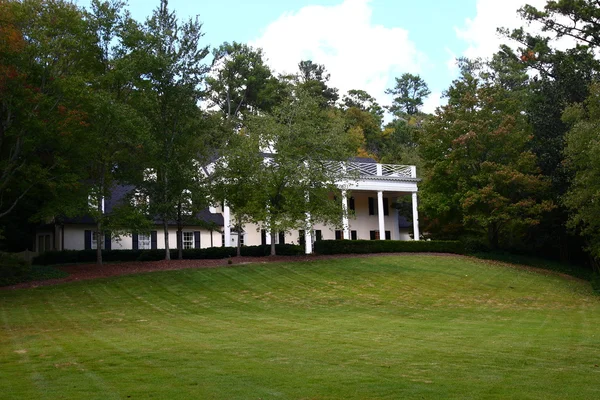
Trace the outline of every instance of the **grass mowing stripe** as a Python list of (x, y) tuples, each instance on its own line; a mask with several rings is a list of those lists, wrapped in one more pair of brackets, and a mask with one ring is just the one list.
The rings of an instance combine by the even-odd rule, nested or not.
[[(387, 257), (290, 264), (249, 265), (230, 268), (160, 272), (71, 284), (38, 290), (0, 293), (4, 325), (16, 335), (26, 337), (28, 332), (46, 332), (29, 337), (29, 355), (35, 355), (51, 341), (62, 349), (64, 358), (78, 363), (53, 370), (37, 369), (43, 378), (55, 383), (47, 398), (80, 398), (84, 385), (92, 398), (101, 398), (102, 384), (114, 397), (199, 398), (317, 398), (321, 399), (408, 398), (598, 398), (598, 388), (590, 383), (598, 376), (589, 360), (600, 357), (598, 342), (593, 329), (600, 321), (600, 304), (581, 283), (457, 257)], [(34, 398), (19, 378), (27, 370), (26, 365), (5, 362), (6, 372), (16, 383), (11, 385), (17, 398)], [(0, 332), (0, 342), (8, 340), (6, 332)], [(35, 356), (26, 363), (43, 364)], [(74, 389), (68, 385), (75, 380), (82, 384)], [(53, 298), (51, 312), (44, 311)], [(26, 311), (32, 316), (23, 321)]]

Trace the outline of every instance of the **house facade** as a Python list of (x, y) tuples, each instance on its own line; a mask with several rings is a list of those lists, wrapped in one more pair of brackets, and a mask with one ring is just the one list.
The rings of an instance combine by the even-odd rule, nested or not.
[[(344, 211), (340, 229), (319, 224), (311, 225), (309, 215), (304, 229), (281, 232), (276, 235), (276, 243), (302, 244), (307, 254), (312, 253), (314, 240), (419, 240), (418, 206), (417, 202), (418, 182), (415, 166), (380, 164), (369, 158), (356, 158), (343, 166), (332, 164), (331, 168), (345, 168), (355, 173), (356, 179), (338, 183), (343, 189), (340, 201)], [(235, 247), (240, 240), (242, 245), (271, 244), (271, 234), (255, 224), (247, 224), (240, 235), (233, 229), (231, 212), (226, 204), (204, 209), (195, 219), (204, 223), (200, 226), (184, 226), (182, 234), (183, 249), (226, 246)], [(95, 225), (91, 216), (57, 219), (52, 223), (38, 228), (35, 239), (35, 251), (39, 253), (51, 250), (80, 250), (96, 248)], [(165, 236), (161, 221), (155, 221), (155, 229), (145, 233), (134, 233), (116, 238), (105, 234), (102, 243), (105, 249), (121, 250), (140, 249), (165, 249)], [(111, 197), (105, 200), (103, 211), (109, 214), (119, 202), (128, 201), (135, 189), (130, 186), (119, 186), (114, 189)], [(175, 222), (169, 222), (169, 243), (171, 248), (177, 248), (177, 227)], [(412, 205), (412, 218), (409, 222), (405, 215), (401, 215), (397, 206), (399, 203)], [(213, 230), (206, 229), (207, 225), (214, 226)]]
[[(306, 229), (277, 233), (276, 240), (277, 244), (285, 243), (300, 244), (304, 246), (307, 254), (312, 253), (314, 240), (413, 240), (419, 240), (420, 236), (418, 218), (418, 184), (419, 180), (416, 176), (416, 167), (390, 164), (380, 164), (369, 158), (356, 158), (343, 166), (332, 165), (332, 168), (345, 168), (356, 173), (357, 179), (338, 183), (343, 189), (341, 201), (344, 212), (341, 223), (342, 230), (320, 224), (311, 225), (307, 217)], [(271, 244), (271, 234), (255, 224), (247, 224), (244, 228), (241, 236), (232, 230), (232, 220), (229, 208), (226, 205), (220, 209), (224, 217), (224, 226), (223, 243), (227, 246), (236, 246), (239, 239), (245, 245)], [(412, 210), (412, 221), (407, 221), (406, 217), (399, 214), (396, 204), (409, 198)]]

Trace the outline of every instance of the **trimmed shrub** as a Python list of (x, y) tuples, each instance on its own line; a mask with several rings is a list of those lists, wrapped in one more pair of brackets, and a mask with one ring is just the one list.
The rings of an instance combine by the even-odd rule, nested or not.
[(357, 254), (380, 253), (405, 252), (425, 252), (444, 253), (465, 254), (464, 246), (458, 241), (407, 241), (375, 240), (325, 240), (315, 242), (315, 253), (326, 255), (333, 254)]
[[(53, 251), (42, 253), (33, 259), (33, 264), (38, 265), (55, 265), (73, 263), (92, 263), (96, 261), (96, 250), (84, 250), (80, 251), (68, 250), (63, 251)], [(105, 250), (102, 252), (103, 256), (103, 261), (108, 262), (155, 261), (164, 260), (165, 249), (157, 249), (155, 250)], [(213, 248), (195, 249), (187, 249), (183, 250), (183, 259), (222, 259), (236, 256), (236, 248), (230, 247), (211, 247)], [(270, 254), (270, 245), (262, 245), (260, 246), (242, 246), (241, 251), (241, 256), (258, 257), (266, 256)], [(286, 255), (291, 256), (304, 254), (301, 246), (286, 244), (276, 245), (276, 251), (278, 255)], [(170, 256), (174, 261), (178, 256), (177, 249), (170, 249)]]
[(0, 286), (4, 286), (18, 283), (26, 280), (31, 271), (31, 266), (24, 260), (8, 253), (0, 252)]

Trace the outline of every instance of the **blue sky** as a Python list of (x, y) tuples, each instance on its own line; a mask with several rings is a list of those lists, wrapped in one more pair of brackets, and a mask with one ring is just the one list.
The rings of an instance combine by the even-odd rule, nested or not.
[[(457, 75), (453, 60), (458, 56), (487, 57), (494, 53), (502, 40), (495, 32), (497, 26), (515, 27), (523, 25), (515, 11), (526, 2), (540, 7), (546, 4), (544, 0), (361, 0), (258, 0), (200, 1), (170, 0), (169, 5), (182, 18), (198, 15), (204, 24), (206, 44), (214, 48), (225, 41), (244, 42), (263, 49), (272, 68), (278, 72), (294, 72), (299, 61), (306, 58), (325, 65), (331, 75), (331, 83), (343, 92), (350, 89), (365, 89), (384, 105), (389, 103), (390, 97), (384, 94), (385, 89), (393, 86), (395, 78), (406, 72), (418, 74), (428, 83), (432, 93), (425, 106), (426, 111), (433, 112), (436, 106), (444, 102), (439, 97)], [(158, 0), (129, 0), (129, 10), (137, 20), (144, 20), (158, 4)], [(90, 2), (79, 0), (85, 7)]]

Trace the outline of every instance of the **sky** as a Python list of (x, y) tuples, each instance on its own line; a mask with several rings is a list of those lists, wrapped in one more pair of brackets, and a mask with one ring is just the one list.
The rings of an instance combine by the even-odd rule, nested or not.
[[(385, 90), (394, 86), (395, 78), (407, 72), (420, 75), (429, 86), (432, 93), (424, 103), (424, 111), (432, 113), (444, 101), (442, 94), (457, 76), (458, 72), (455, 61), (457, 57), (488, 57), (497, 51), (500, 44), (508, 41), (496, 33), (496, 27), (516, 28), (527, 24), (518, 17), (516, 10), (526, 3), (542, 8), (546, 0), (311, 0), (244, 0), (212, 1), (169, 0), (169, 6), (183, 20), (197, 15), (203, 23), (205, 44), (215, 48), (224, 42), (239, 42), (262, 48), (272, 69), (280, 73), (297, 72), (297, 65), (303, 59), (324, 65), (331, 76), (330, 84), (339, 89), (341, 94), (351, 89), (365, 90), (383, 105), (390, 105), (391, 97), (385, 94)], [(133, 17), (139, 21), (145, 20), (159, 4), (159, 0), (129, 0), (129, 9)], [(86, 0), (78, 0), (83, 7), (90, 3)]]

